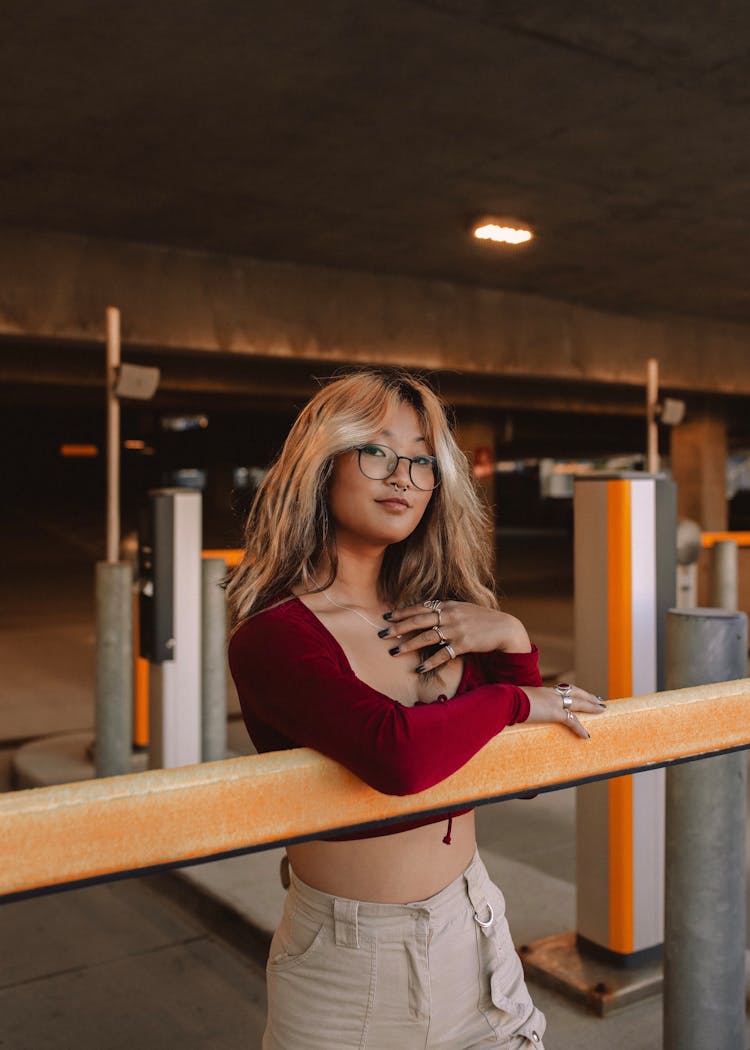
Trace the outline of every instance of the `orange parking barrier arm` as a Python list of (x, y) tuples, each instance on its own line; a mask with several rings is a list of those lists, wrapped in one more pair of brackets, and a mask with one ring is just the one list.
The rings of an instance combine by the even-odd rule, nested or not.
[(613, 701), (604, 715), (580, 717), (593, 736), (586, 742), (559, 725), (522, 725), (509, 728), (491, 741), (458, 772), (424, 793), (401, 797), (380, 794), (337, 763), (307, 748), (15, 792), (0, 796), (0, 897), (10, 899), (69, 885), (176, 866), (317, 837), (326, 830), (360, 827), (410, 815), (446, 810), (471, 801), (491, 801), (533, 790), (546, 790), (750, 746), (750, 679)]
[(711, 548), (716, 542), (723, 541), (734, 541), (738, 547), (750, 547), (750, 531), (717, 531), (715, 532), (703, 532), (701, 538), (703, 548)]
[(224, 559), (228, 567), (235, 567), (241, 563), (244, 552), (240, 547), (239, 549), (204, 549), (202, 552), (202, 559), (219, 558)]

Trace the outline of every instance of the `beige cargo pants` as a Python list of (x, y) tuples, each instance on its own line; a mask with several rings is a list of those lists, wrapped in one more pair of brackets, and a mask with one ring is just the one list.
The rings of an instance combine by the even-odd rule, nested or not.
[(543, 1050), (544, 1015), (532, 1004), (507, 925), (503, 894), (491, 881), (478, 853), (458, 879), (430, 899), (400, 906), (335, 898), (302, 883), (293, 873), (282, 920), (272, 942), (267, 969), (268, 1015), (262, 1050)]

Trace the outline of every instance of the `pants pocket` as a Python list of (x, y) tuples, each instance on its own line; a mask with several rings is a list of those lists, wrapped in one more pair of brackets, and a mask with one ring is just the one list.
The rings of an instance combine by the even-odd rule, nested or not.
[(315, 931), (314, 925), (297, 919), (287, 932), (279, 927), (277, 942), (272, 948), (281, 948), (269, 961), (266, 969), (268, 1000), (267, 1024), (263, 1042), (263, 1050), (359, 1050), (365, 1045), (374, 1000), (376, 973), (376, 948), (372, 938), (360, 937), (360, 947), (347, 947), (336, 943), (332, 921), (328, 920)]
[(286, 907), (279, 926), (272, 939), (266, 971), (281, 971), (294, 968), (313, 956), (320, 947), (326, 935), (326, 921), (313, 918), (298, 911), (291, 907)]
[[(522, 964), (515, 950), (506, 920), (501, 909), (489, 929), (478, 931), (478, 942), (483, 990), (482, 1011), (491, 1027), (500, 1039), (509, 1041), (519, 1037), (527, 1040), (531, 1046), (542, 1047), (542, 1039), (546, 1026), (544, 1015), (534, 1006), (525, 983)], [(500, 897), (497, 905), (502, 905), (502, 895), (497, 891)], [(492, 893), (491, 898), (494, 909), (495, 901)]]
[(289, 942), (286, 948), (282, 947), (283, 941), (276, 941), (276, 933), (271, 943), (271, 949), (268, 956), (268, 963), (266, 968), (268, 972), (274, 970), (278, 972), (285, 970), (290, 970), (302, 965), (312, 957), (326, 939), (326, 927), (322, 924), (312, 935), (312, 939), (306, 947), (301, 948), (294, 944)]
[(506, 1038), (523, 1037), (533, 1046), (543, 1048), (542, 1038), (546, 1029), (546, 1019), (543, 1013), (534, 1006), (529, 996), (525, 1003), (507, 996), (502, 989), (499, 972), (495, 972), (490, 981), (492, 1005), (500, 1014), (493, 1025), (498, 1034)]

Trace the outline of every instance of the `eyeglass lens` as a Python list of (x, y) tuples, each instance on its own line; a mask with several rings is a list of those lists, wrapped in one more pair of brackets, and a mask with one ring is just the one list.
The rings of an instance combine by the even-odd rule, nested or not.
[(437, 484), (436, 462), (432, 456), (398, 457), (395, 451), (385, 446), (371, 444), (360, 447), (359, 452), (359, 464), (363, 474), (373, 480), (384, 480), (396, 471), (400, 458), (409, 460), (409, 469), (411, 481), (417, 488), (425, 490), (433, 489)]

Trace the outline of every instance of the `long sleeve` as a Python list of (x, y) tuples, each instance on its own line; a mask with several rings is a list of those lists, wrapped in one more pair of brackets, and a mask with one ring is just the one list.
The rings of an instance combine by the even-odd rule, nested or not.
[(510, 683), (521, 686), (542, 686), (543, 682), (538, 665), (539, 652), (536, 646), (532, 645), (531, 651), (527, 653), (511, 653), (500, 651), (478, 654), (477, 658), (488, 680), (497, 683)]
[(346, 667), (328, 638), (299, 617), (273, 609), (244, 623), (232, 637), (229, 653), (230, 665), (248, 728), (254, 722), (264, 723), (298, 746), (309, 746), (342, 763), (367, 783), (386, 794), (403, 795), (422, 791), (452, 774), (506, 726), (528, 717), (529, 701), (518, 686), (511, 684), (484, 684), (445, 702), (407, 708), (362, 682)]

